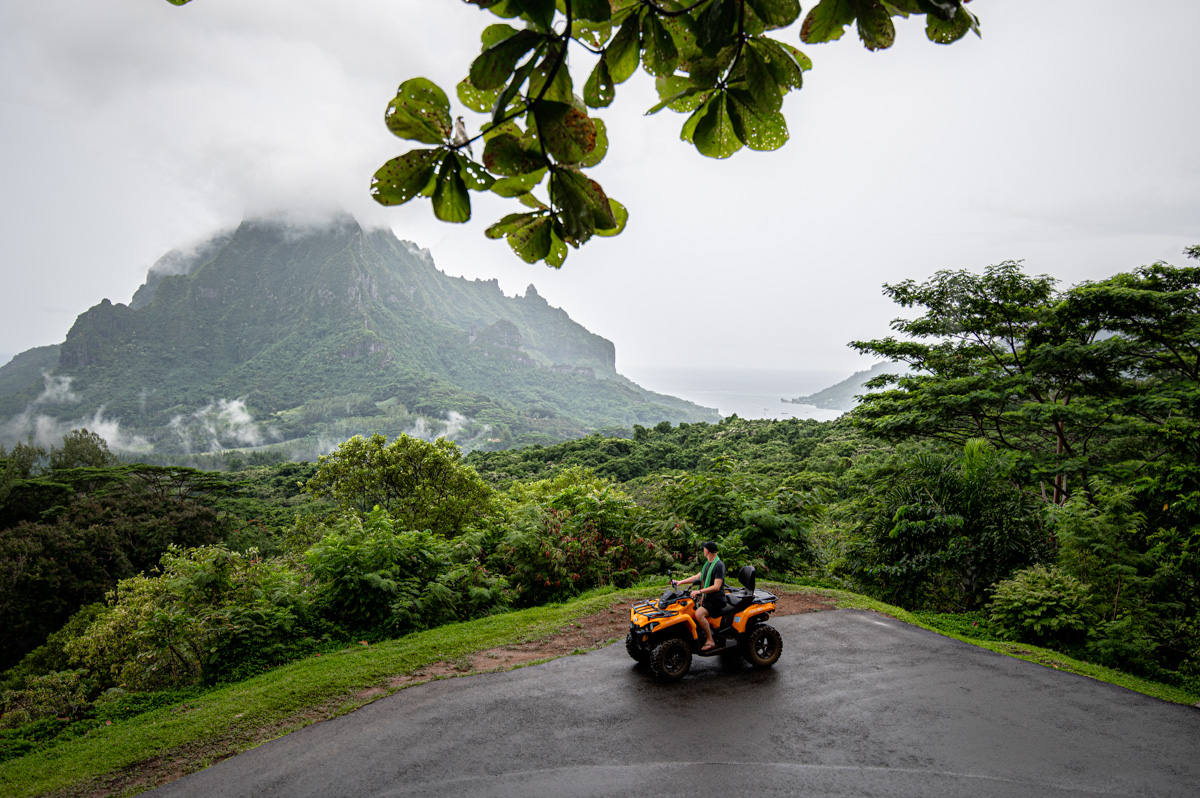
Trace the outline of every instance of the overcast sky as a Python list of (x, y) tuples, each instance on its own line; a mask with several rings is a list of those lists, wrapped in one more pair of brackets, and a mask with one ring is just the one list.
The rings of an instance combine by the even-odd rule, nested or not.
[[(510, 208), (473, 194), (475, 219), (465, 226), (436, 223), (426, 201), (383, 210), (367, 196), (370, 175), (386, 160), (415, 146), (390, 136), (381, 119), (397, 84), (410, 77), (429, 76), (451, 94), (478, 48), (478, 30), (496, 19), (456, 0), (199, 0), (179, 9), (161, 0), (3, 0), (0, 7), (0, 258), (3, 270), (0, 354), (61, 341), (77, 315), (103, 299), (127, 303), (153, 261), (169, 249), (199, 240), (251, 213), (311, 219), (341, 208), (429, 249), (447, 274), (498, 279), (507, 294), (523, 293), (528, 283), (586, 327), (616, 342), (619, 370), (643, 371), (649, 365), (858, 370), (867, 366), (845, 342), (884, 335), (898, 310), (881, 295), (881, 284), (1015, 259), (1068, 285), (1159, 260), (1183, 263), (1182, 248), (1200, 242), (1200, 46), (1200, 3), (1189, 0), (974, 0), (984, 33), (945, 48), (926, 41), (920, 21), (899, 21), (897, 46), (880, 54), (866, 51), (851, 30), (840, 42), (803, 48), (816, 63), (803, 88), (784, 102), (792, 139), (777, 153), (740, 152), (726, 161), (708, 160), (678, 139), (681, 114), (641, 115), (657, 99), (644, 73), (619, 87), (616, 104), (601, 113), (613, 143), (595, 176), (632, 214), (625, 233), (573, 250), (562, 271), (524, 264), (482, 230)], [(576, 51), (572, 65), (580, 86), (592, 61)], [(780, 36), (798, 46), (798, 24)]]

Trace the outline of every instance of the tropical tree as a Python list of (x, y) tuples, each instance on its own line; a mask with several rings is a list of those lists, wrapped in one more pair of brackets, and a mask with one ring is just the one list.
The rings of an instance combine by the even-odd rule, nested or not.
[[(489, 238), (505, 238), (521, 259), (561, 267), (569, 251), (594, 237), (619, 234), (628, 218), (625, 208), (584, 172), (601, 162), (608, 148), (607, 127), (588, 112), (611, 105), (617, 88), (642, 67), (654, 78), (660, 100), (648, 113), (669, 109), (687, 115), (680, 136), (708, 157), (726, 158), (743, 148), (774, 151), (790, 138), (782, 107), (784, 96), (801, 88), (812, 61), (794, 46), (766, 33), (789, 28), (801, 18), (798, 0), (466, 0), (505, 21), (482, 32), (482, 47), (455, 93), (464, 108), (486, 115), (479, 133), (471, 135), (460, 115), (456, 120), (445, 90), (423, 77), (404, 81), (384, 114), (387, 127), (398, 137), (429, 145), (392, 158), (376, 172), (370, 190), (381, 205), (401, 205), (420, 195), (431, 199), (435, 217), (448, 222), (467, 222), (471, 215), (469, 191), (489, 191), (518, 201), (527, 210), (507, 215), (485, 231)], [(808, 45), (839, 39), (851, 24), (868, 50), (887, 49), (895, 41), (894, 17), (925, 16), (928, 39), (946, 45), (980, 29), (978, 19), (963, 6), (969, 0), (819, 0), (804, 18), (798, 38)], [(569, 52), (589, 54), (597, 59), (579, 94), (568, 69)], [(483, 139), (481, 161), (475, 161), (472, 146)], [(191, 0), (167, 0), (177, 6)]]
[(330, 454), (319, 457), (317, 474), (306, 484), (306, 490), (316, 496), (332, 499), (344, 509), (364, 516), (377, 506), (382, 508), (405, 529), (428, 530), (448, 536), (458, 534), (468, 523), (487, 514), (493, 493), (474, 470), (462, 462), (462, 454), (457, 445), (443, 438), (430, 443), (403, 433), (388, 444), (386, 436), (375, 434), (367, 438), (356, 436), (342, 443)]

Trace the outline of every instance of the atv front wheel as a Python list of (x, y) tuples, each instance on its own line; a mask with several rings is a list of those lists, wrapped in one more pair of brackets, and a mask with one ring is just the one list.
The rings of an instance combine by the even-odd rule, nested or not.
[(650, 655), (649, 662), (650, 667), (655, 676), (664, 681), (674, 681), (680, 679), (689, 671), (692, 659), (692, 655), (689, 645), (681, 638), (672, 638), (663, 642), (654, 648)]
[(780, 633), (770, 625), (762, 624), (757, 626), (749, 633), (745, 642), (744, 657), (754, 667), (769, 667), (774, 665), (780, 657), (782, 649), (782, 639)]
[(626, 650), (630, 657), (635, 660), (638, 664), (643, 665), (647, 663), (650, 657), (650, 652), (637, 644), (632, 631), (627, 633), (625, 641)]

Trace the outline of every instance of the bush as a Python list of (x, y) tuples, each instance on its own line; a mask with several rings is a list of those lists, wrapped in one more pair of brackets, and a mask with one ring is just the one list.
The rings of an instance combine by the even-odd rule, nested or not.
[(453, 545), (443, 537), (428, 531), (398, 531), (393, 517), (378, 507), (363, 520), (356, 516), (342, 516), (306, 554), (306, 559), (316, 583), (316, 604), (329, 620), (352, 632), (384, 635), (402, 633), (483, 614), (507, 603), (503, 581), (493, 576), (478, 561), (453, 562)]
[(471, 537), (474, 548), (495, 572), (504, 573), (516, 591), (518, 604), (528, 606), (566, 599), (593, 588), (607, 585), (630, 586), (647, 573), (664, 573), (673, 561), (665, 547), (649, 537), (649, 514), (609, 480), (599, 478), (586, 469), (572, 468), (552, 479), (512, 486), (509, 506), (491, 529)]
[(1039, 565), (1017, 572), (1011, 579), (1001, 581), (996, 585), (990, 607), (990, 617), (1003, 631), (1006, 637), (1032, 643), (1069, 642), (1080, 638), (1089, 627), (1088, 594), (1086, 588), (1078, 580), (1056, 568)]
[(140, 576), (121, 581), (110, 595), (107, 607), (80, 637), (66, 644), (67, 653), (90, 668), (104, 686), (119, 686), (131, 690), (154, 690), (213, 681), (237, 668), (245, 658), (288, 644), (299, 637), (308, 618), (307, 597), (300, 573), (287, 561), (259, 559), (255, 550), (244, 553), (232, 552), (222, 545), (180, 550), (173, 547), (162, 557), (161, 576)]

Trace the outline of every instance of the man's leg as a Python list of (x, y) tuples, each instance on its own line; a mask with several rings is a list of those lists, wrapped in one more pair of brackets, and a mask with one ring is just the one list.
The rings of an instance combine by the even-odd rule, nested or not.
[(705, 647), (715, 644), (710, 625), (706, 617), (708, 613), (705, 608), (701, 607), (696, 609), (695, 614), (698, 622), (705, 635), (706, 639)]

